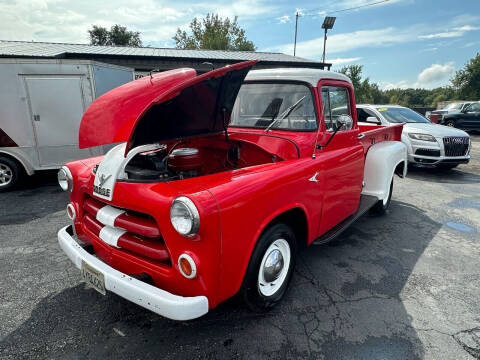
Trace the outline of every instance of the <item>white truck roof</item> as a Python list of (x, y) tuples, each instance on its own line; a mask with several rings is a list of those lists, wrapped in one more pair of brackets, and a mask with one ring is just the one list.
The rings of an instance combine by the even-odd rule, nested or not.
[(324, 79), (329, 79), (342, 80), (351, 83), (351, 80), (346, 76), (340, 73), (312, 68), (277, 68), (273, 69), (252, 70), (248, 73), (244, 81), (273, 80), (286, 80), (307, 82), (313, 86), (317, 86), (319, 80)]

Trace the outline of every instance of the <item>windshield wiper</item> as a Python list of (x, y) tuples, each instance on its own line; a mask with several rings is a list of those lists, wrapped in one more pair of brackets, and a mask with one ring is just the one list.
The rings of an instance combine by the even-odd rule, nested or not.
[(268, 132), (278, 121), (283, 119), (289, 116), (298, 105), (304, 100), (306, 96), (304, 96), (301, 98), (296, 102), (285, 110), (279, 117), (272, 119), (273, 120), (270, 124), (265, 130), (265, 132)]

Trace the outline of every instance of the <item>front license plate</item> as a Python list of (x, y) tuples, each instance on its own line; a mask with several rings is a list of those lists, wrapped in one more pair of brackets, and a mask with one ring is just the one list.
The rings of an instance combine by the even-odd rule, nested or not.
[(98, 292), (106, 296), (105, 283), (104, 274), (82, 261), (82, 266), (81, 271), (83, 280), (91, 287), (98, 291)]

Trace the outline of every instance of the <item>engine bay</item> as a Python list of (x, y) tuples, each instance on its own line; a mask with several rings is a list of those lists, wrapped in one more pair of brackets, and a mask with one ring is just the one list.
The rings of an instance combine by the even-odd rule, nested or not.
[(210, 139), (200, 138), (177, 142), (172, 144), (162, 144), (155, 150), (139, 153), (132, 158), (125, 167), (125, 172), (129, 180), (147, 182), (179, 180), (231, 170), (272, 162), (282, 161), (282, 159), (251, 143), (239, 141), (227, 141), (222, 137)]

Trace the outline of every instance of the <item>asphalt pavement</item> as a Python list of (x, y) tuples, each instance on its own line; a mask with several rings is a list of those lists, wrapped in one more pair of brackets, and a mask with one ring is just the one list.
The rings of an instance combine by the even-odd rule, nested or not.
[(113, 294), (103, 296), (81, 283), (79, 272), (59, 249), (56, 236), (57, 230), (68, 223), (65, 212), (68, 196), (58, 188), (54, 171), (37, 175), (20, 189), (0, 196), (0, 359), (150, 359), (308, 358), (322, 359), (480, 359), (480, 135), (473, 135), (472, 161), (451, 171), (441, 172), (430, 169), (412, 169), (406, 179), (395, 178), (392, 203), (388, 215), (381, 217), (365, 216), (333, 243), (301, 249), (292, 284), (283, 302), (267, 314), (253, 314), (236, 298), (229, 300), (199, 319), (186, 322), (168, 320), (124, 300)]

